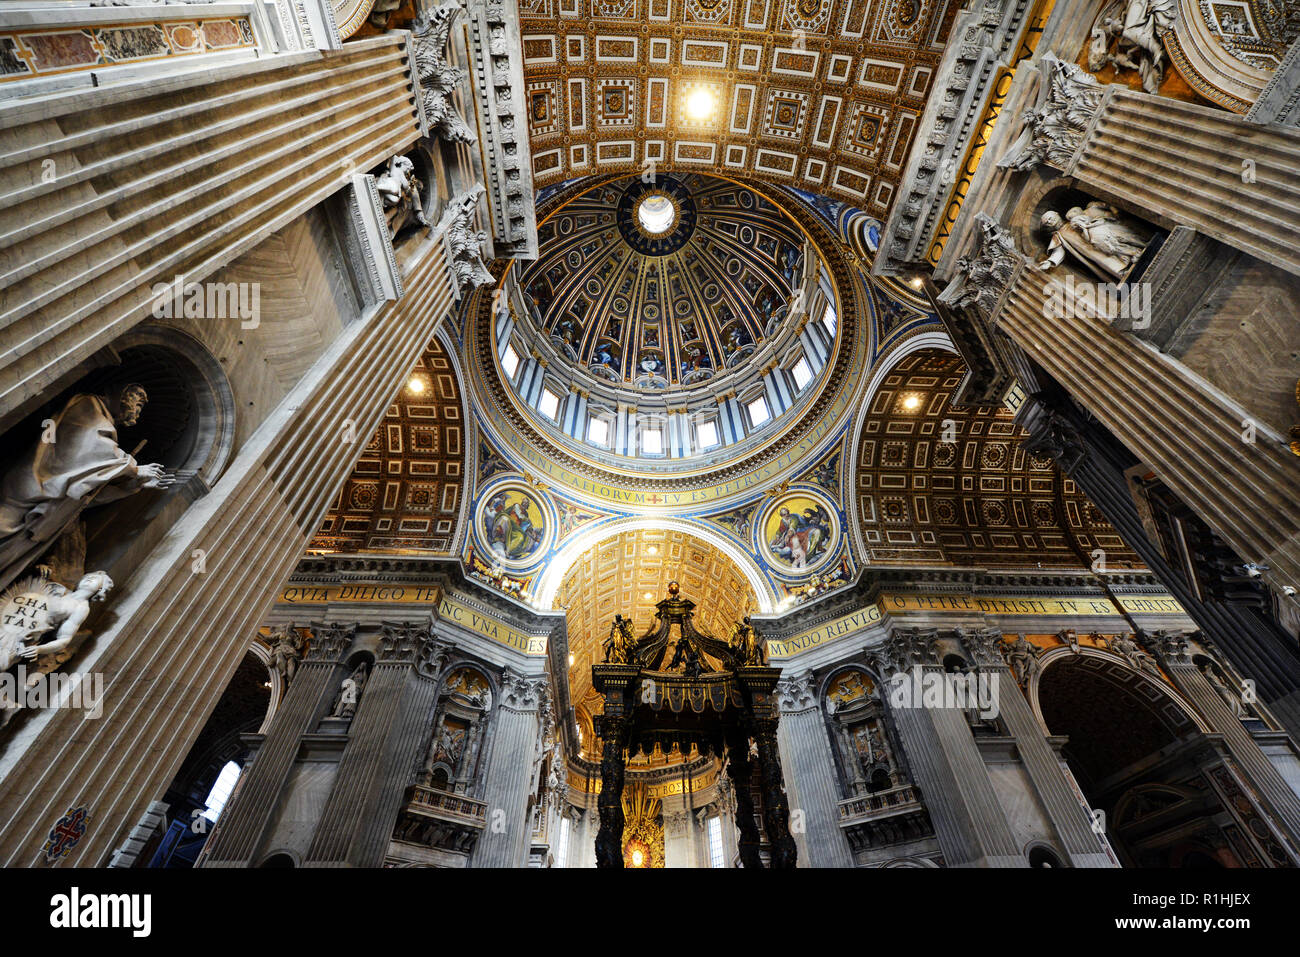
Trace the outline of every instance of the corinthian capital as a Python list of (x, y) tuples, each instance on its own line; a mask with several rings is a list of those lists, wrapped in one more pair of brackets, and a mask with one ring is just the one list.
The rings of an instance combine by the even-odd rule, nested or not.
[(532, 710), (538, 708), (546, 696), (546, 681), (542, 678), (531, 678), (518, 674), (507, 667), (501, 679), (502, 695), (502, 704), (516, 710)]
[(1142, 644), (1162, 661), (1169, 663), (1191, 663), (1190, 647), (1188, 636), (1184, 633), (1161, 629), (1149, 634), (1141, 636)]
[(312, 636), (306, 656), (306, 660), (332, 660), (341, 658), (352, 644), (358, 628), (358, 623), (336, 623), (312, 624)]
[(449, 65), (446, 58), (446, 48), (450, 31), (461, 8), (458, 3), (444, 3), (429, 12), (427, 20), (416, 22), (412, 37), (412, 49), (415, 69), (419, 83), (421, 104), (430, 132), (449, 142), (470, 143), (475, 141), (474, 133), (456, 110), (453, 100), (453, 94), (465, 76), (464, 71)]
[(933, 629), (923, 631), (917, 627), (904, 631), (895, 631), (884, 643), (875, 656), (880, 672), (886, 676), (901, 672), (905, 672), (918, 665), (939, 665), (938, 652), (938, 631)]
[(813, 672), (809, 671), (790, 679), (782, 679), (775, 685), (781, 711), (802, 711), (816, 705), (816, 696)]
[(956, 272), (952, 279), (939, 296), (939, 300), (954, 309), (976, 307), (986, 316), (992, 315), (1016, 268), (1023, 258), (1017, 249), (1011, 234), (985, 213), (979, 213), (976, 218), (981, 230), (980, 248), (974, 256), (960, 258), (955, 262)]
[(1021, 115), (1022, 133), (998, 164), (999, 168), (1029, 169), (1041, 163), (1045, 163), (1063, 172), (1068, 172), (1072, 158), (1083, 139), (1092, 118), (1100, 108), (1106, 90), (1095, 78), (1075, 64), (1062, 61), (1049, 52), (1038, 62), (1042, 79), (1039, 86), (1037, 103)]
[(1004, 664), (1002, 631), (992, 628), (984, 628), (972, 631), (958, 627), (955, 631), (958, 638), (977, 664), (987, 666)]
[(479, 197), (484, 191), (482, 184), (475, 184), (470, 189), (449, 201), (437, 228), (444, 237), (447, 245), (448, 264), (460, 292), (494, 281), (486, 264), (485, 257), (486, 232), (476, 229), (475, 222)]
[(427, 626), (411, 622), (383, 622), (376, 661), (400, 663), (415, 662), (423, 647), (430, 637)]

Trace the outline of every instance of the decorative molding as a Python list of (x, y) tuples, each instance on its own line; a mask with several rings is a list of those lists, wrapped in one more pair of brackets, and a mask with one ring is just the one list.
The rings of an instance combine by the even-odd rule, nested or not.
[(925, 261), (932, 234), (945, 210), (958, 175), (958, 169), (983, 125), (979, 120), (992, 95), (1000, 64), (1014, 59), (1018, 39), (1036, 5), (1029, 1), (984, 0), (958, 15), (936, 76), (945, 78), (945, 83), (932, 91), (898, 190), (898, 198), (881, 234), (874, 275), (892, 275)]
[(481, 149), (487, 168), (495, 257), (531, 259), (537, 257), (537, 227), (533, 191), (532, 160), (528, 134), (524, 89), (523, 57), (520, 42), (520, 23), (516, 0), (469, 0), (469, 42), (473, 61), (474, 83), (483, 138)]
[(346, 195), (349, 228), (345, 237), (346, 250), (355, 267), (355, 272), (368, 280), (369, 292), (375, 302), (399, 299), (404, 291), (382, 205), (377, 191), (375, 177), (369, 174), (358, 174), (353, 176), (350, 189)]

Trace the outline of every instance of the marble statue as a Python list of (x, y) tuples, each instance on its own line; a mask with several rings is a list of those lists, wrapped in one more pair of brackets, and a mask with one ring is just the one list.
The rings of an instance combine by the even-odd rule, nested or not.
[(117, 426), (135, 426), (148, 399), (143, 386), (128, 383), (105, 397), (83, 393), (72, 397), (30, 448), (16, 457), (0, 481), (0, 589), (12, 583), (76, 521), (85, 507), (113, 502), (147, 488), (167, 488), (175, 480), (161, 464), (140, 464), (117, 444)]
[(1200, 670), (1208, 682), (1225, 703), (1232, 714), (1239, 719), (1251, 716), (1240, 697), (1219, 675), (1214, 666), (1207, 661), (1199, 665)]
[[(115, 584), (105, 571), (95, 571), (83, 576), (74, 590), (42, 578), (33, 578), (7, 589), (0, 597), (0, 673), (28, 663), (26, 683), (31, 686), (66, 662), (89, 634), (80, 629), (90, 615), (91, 603), (104, 600)], [(0, 698), (0, 726), (6, 724), (19, 704), (5, 693)], [(54, 637), (43, 641), (51, 632)]]
[(297, 633), (292, 623), (285, 630), (272, 633), (267, 640), (271, 650), (272, 666), (280, 676), (282, 684), (286, 689), (296, 675), (297, 666), (302, 657), (303, 649), (303, 640)]
[(1120, 281), (1128, 273), (1147, 244), (1130, 225), (1122, 220), (1117, 210), (1107, 204), (1093, 201), (1086, 208), (1072, 207), (1063, 218), (1058, 212), (1050, 210), (1042, 215), (1040, 222), (1051, 234), (1047, 257), (1039, 263), (1040, 268), (1048, 270), (1062, 263), (1067, 254), (1103, 281)]
[(1174, 27), (1177, 16), (1178, 0), (1117, 0), (1101, 10), (1092, 28), (1088, 56), (1088, 67), (1094, 72), (1112, 64), (1118, 72), (1124, 68), (1139, 72), (1144, 92), (1155, 94), (1163, 81), (1165, 53), (1162, 40), (1163, 35)]
[(1145, 672), (1159, 679), (1160, 674), (1153, 658), (1135, 641), (1131, 637), (1121, 634), (1112, 639), (1109, 643), (1109, 649), (1122, 657), (1136, 670)]
[(349, 719), (354, 716), (360, 697), (368, 677), (368, 669), (364, 662), (357, 666), (351, 674), (343, 679), (331, 713), (331, 717)]
[(1017, 635), (1015, 641), (1003, 647), (1004, 655), (1017, 683), (1023, 686), (1027, 684), (1030, 679), (1041, 670), (1041, 665), (1038, 659), (1041, 654), (1041, 650), (1030, 642), (1022, 635)]
[(426, 227), (432, 226), (425, 214), (421, 196), (424, 184), (415, 174), (414, 163), (409, 157), (398, 155), (391, 158), (387, 168), (375, 178), (375, 186), (381, 200), (391, 236), (396, 237), (399, 231), (412, 220)]

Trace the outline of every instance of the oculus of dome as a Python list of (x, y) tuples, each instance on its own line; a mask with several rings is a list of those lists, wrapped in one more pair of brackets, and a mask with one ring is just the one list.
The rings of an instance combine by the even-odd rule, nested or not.
[[(697, 204), (688, 186), (682, 180), (661, 176), (646, 181), (634, 176), (618, 201), (615, 218), (624, 241), (636, 251), (645, 256), (664, 256), (680, 250), (692, 238), (697, 222)], [(665, 224), (662, 220), (665, 202), (671, 209), (670, 217)], [(651, 224), (661, 226), (656, 230), (648, 227), (642, 213), (649, 213)]]

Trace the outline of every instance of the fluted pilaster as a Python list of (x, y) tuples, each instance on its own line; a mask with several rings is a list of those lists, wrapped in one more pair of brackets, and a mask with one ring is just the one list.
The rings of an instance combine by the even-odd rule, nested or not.
[(829, 738), (811, 672), (795, 678), (778, 682), (777, 690), (781, 711), (779, 740), (794, 821), (802, 820), (802, 829), (791, 825), (803, 859), (810, 867), (852, 867), (854, 862), (847, 841), (839, 827), (838, 801), (841, 797)]
[(914, 779), (931, 820), (947, 866), (1017, 867), (1028, 864), (1014, 841), (962, 708), (924, 707), (913, 696), (906, 706), (896, 706), (890, 693), (896, 681), (924, 680), (927, 675), (944, 676), (937, 657), (935, 633), (897, 632), (888, 640), (878, 659), (881, 672), (889, 677), (883, 692)]
[(528, 813), (528, 798), (540, 724), (540, 709), (546, 685), (541, 679), (529, 679), (507, 672), (503, 682), (502, 698), (493, 717), (493, 725), (490, 731), (492, 746), (482, 799), (487, 803), (487, 827), (477, 842), (470, 864), (475, 867), (516, 867), (525, 865), (531, 826)]
[(997, 682), (999, 712), (1008, 732), (1015, 740), (1018, 754), (1064, 851), (1076, 867), (1110, 867), (1114, 863), (1103, 848), (1092, 826), (1092, 818), (1065, 778), (1058, 758), (1016, 681), (1004, 657), (1002, 636), (1000, 632), (989, 630), (962, 634), (962, 639), (981, 672)]

